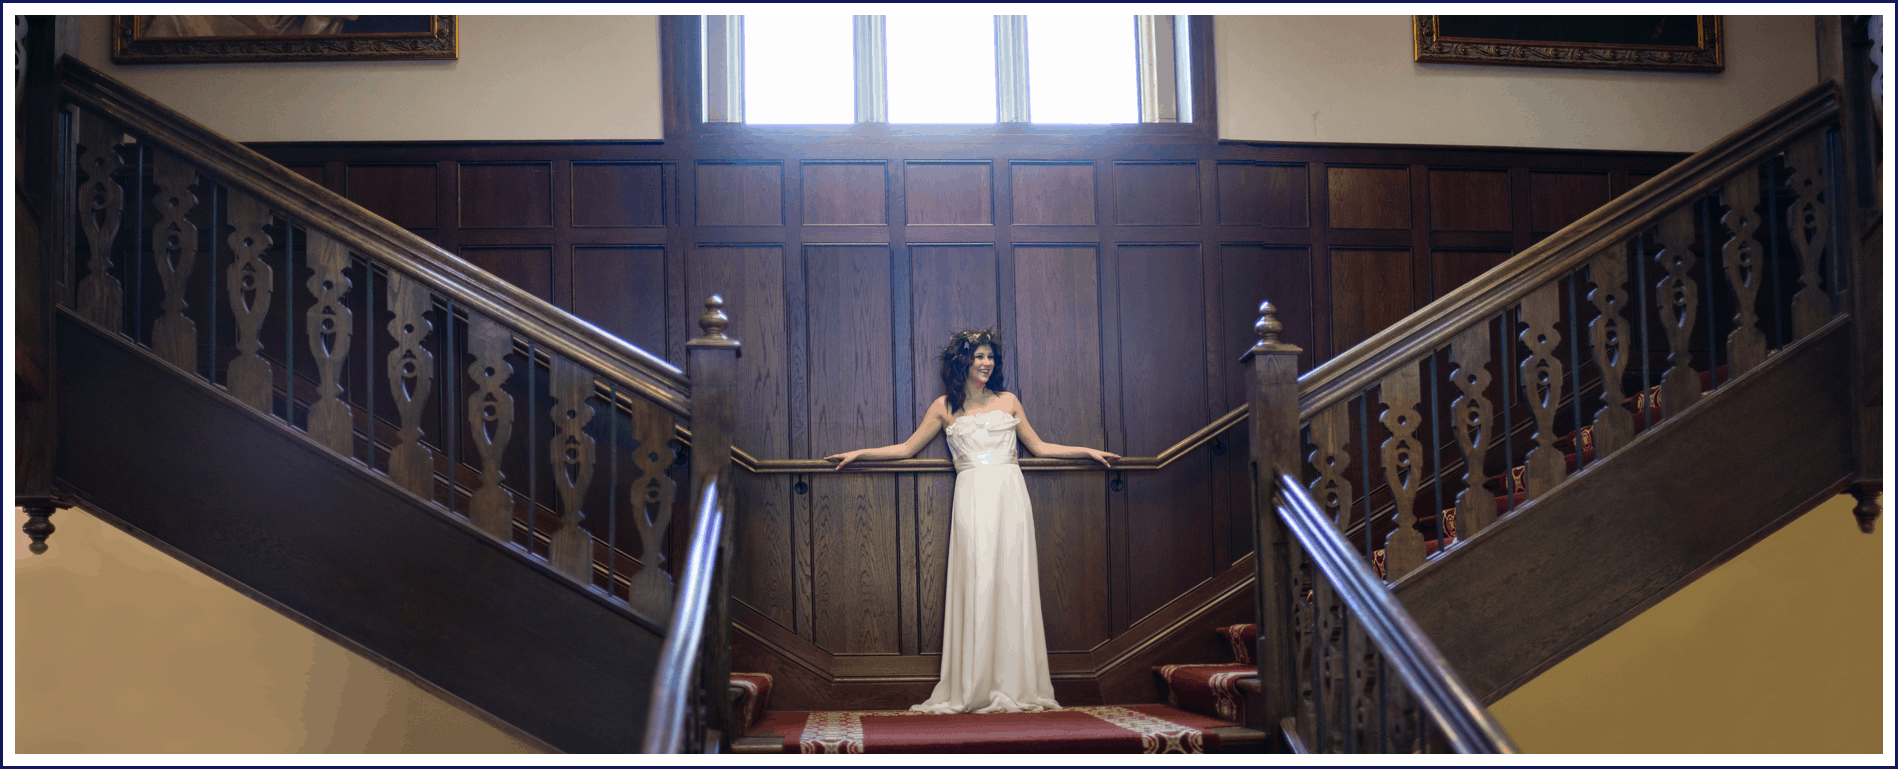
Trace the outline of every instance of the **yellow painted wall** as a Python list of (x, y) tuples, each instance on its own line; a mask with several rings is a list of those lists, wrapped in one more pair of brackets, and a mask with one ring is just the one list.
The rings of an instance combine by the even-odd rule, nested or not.
[(1525, 752), (1547, 753), (1891, 753), (1889, 700), (1887, 559), (1890, 543), (1882, 517), (1875, 535), (1860, 534), (1851, 515), (1852, 498), (1842, 495), (1822, 505), (1492, 705), (1490, 710)]
[(535, 750), (399, 677), (97, 519), (75, 509), (54, 515), (57, 530), (45, 555), (26, 558), (26, 537), (17, 531), (26, 518), (16, 510), (14, 575), (15, 653), (13, 724), (19, 753), (521, 753)]

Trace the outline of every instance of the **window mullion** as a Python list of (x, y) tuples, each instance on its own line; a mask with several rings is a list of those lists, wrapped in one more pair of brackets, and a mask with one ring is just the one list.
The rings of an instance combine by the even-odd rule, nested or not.
[(1186, 15), (1177, 15), (1173, 17), (1175, 77), (1176, 112), (1178, 123), (1192, 123), (1194, 114), (1190, 33), (1190, 17)]
[(701, 17), (703, 49), (701, 74), (704, 94), (702, 113), (705, 122), (744, 122), (744, 62), (743, 15), (707, 15)]
[(995, 40), (998, 123), (1025, 123), (1030, 121), (1028, 72), (1027, 23), (1025, 15), (1005, 16), (997, 15), (995, 19)]
[(1137, 15), (1136, 20), (1136, 51), (1138, 78), (1139, 120), (1143, 123), (1179, 123), (1177, 89), (1174, 27), (1176, 16)]
[(885, 20), (883, 15), (854, 15), (854, 43), (855, 121), (859, 123), (888, 123), (888, 89)]

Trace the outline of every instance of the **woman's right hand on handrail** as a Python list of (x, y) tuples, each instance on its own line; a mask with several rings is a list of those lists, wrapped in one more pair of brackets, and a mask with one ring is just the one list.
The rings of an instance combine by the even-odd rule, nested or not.
[(840, 470), (850, 463), (875, 450), (872, 449), (860, 449), (842, 453), (830, 455), (823, 458), (827, 461), (835, 461), (839, 463), (833, 470)]

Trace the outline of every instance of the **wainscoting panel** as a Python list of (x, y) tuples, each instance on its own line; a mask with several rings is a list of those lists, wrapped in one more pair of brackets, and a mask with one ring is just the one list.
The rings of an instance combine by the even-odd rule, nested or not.
[(552, 169), (550, 163), (464, 163), (459, 166), (459, 223), (461, 227), (473, 229), (502, 228), (544, 228), (552, 226)]
[(1095, 165), (1090, 162), (1016, 162), (1011, 164), (1013, 207), (1013, 223), (1017, 225), (1095, 225)]
[(572, 167), (571, 195), (574, 227), (662, 227), (667, 225), (666, 206), (668, 164), (653, 162), (623, 162), (619, 163), (575, 162)]
[(983, 225), (993, 222), (992, 187), (992, 164), (984, 159), (954, 162), (932, 162), (912, 161), (905, 165), (906, 223), (912, 225)]

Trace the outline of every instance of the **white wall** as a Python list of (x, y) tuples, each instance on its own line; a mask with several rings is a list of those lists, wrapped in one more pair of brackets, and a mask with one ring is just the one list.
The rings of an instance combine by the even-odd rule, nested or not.
[(658, 25), (656, 16), (463, 16), (459, 18), (459, 59), (445, 61), (319, 62), (300, 63), (119, 65), (111, 64), (108, 16), (81, 16), (80, 59), (236, 141), (570, 140), (656, 140), (662, 138)]
[(1727, 67), (1719, 74), (1641, 72), (1414, 63), (1410, 16), (1218, 16), (1214, 25), (1220, 138), (1251, 141), (1431, 144), (1694, 152), (1818, 82), (1813, 18), (1809, 16), (1728, 16), (1724, 17)]

